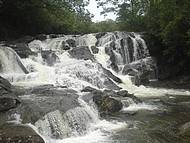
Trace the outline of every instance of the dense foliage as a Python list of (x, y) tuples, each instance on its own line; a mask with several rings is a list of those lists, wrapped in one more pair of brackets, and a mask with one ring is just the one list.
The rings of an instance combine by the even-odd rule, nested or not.
[(76, 33), (85, 32), (86, 28), (90, 25), (91, 20), (90, 15), (85, 9), (85, 7), (88, 3), (88, 1), (78, 0), (0, 0), (0, 39), (13, 38), (18, 37), (24, 35), (35, 35), (41, 33), (66, 33), (64, 34), (72, 33)]

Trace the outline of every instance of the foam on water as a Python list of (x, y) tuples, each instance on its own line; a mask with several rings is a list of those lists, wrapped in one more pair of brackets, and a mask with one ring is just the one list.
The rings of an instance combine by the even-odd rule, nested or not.
[(151, 111), (152, 110), (158, 110), (159, 108), (157, 106), (144, 103), (141, 103), (137, 104), (132, 104), (128, 107), (124, 107), (122, 110), (123, 112), (132, 111), (147, 110)]

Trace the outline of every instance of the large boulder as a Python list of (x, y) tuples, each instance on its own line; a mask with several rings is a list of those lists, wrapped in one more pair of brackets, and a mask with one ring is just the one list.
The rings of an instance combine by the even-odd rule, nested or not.
[(12, 48), (8, 47), (6, 47), (2, 46), (1, 48), (0, 46), (0, 72), (3, 73), (7, 73), (5, 74), (12, 73), (28, 73), (28, 72), (22, 63), (19, 56), (16, 53)]
[(20, 103), (20, 102), (17, 98), (9, 97), (0, 97), (0, 112), (4, 112), (17, 107)]
[(107, 96), (95, 95), (93, 98), (93, 100), (97, 106), (100, 113), (100, 114), (104, 115), (102, 114), (112, 114), (121, 110), (123, 106), (121, 102), (122, 101), (117, 100), (112, 97)]
[(132, 80), (134, 84), (139, 85), (144, 84), (144, 85), (148, 84), (150, 79), (156, 79), (157, 77), (157, 72), (155, 60), (150, 57), (148, 57), (143, 59), (142, 59), (131, 63), (124, 66), (123, 71), (122, 69), (122, 74), (127, 75), (133, 76)]
[(76, 47), (69, 51), (69, 53), (73, 58), (85, 60), (94, 60), (94, 57), (91, 53), (88, 47), (89, 46), (78, 46), (80, 47)]
[(22, 58), (25, 58), (30, 57), (28, 56), (34, 54), (29, 47), (27, 43), (16, 43), (12, 42), (14, 43), (6, 43), (5, 45), (9, 47), (10, 47), (15, 50), (18, 55)]
[(0, 143), (45, 143), (44, 141), (33, 129), (28, 126), (24, 125), (10, 124), (5, 124), (2, 126), (0, 126)]
[(80, 105), (78, 102), (78, 96), (76, 92), (77, 91), (66, 89), (60, 89), (62, 88), (57, 89), (57, 88), (50, 85), (43, 85), (45, 86), (40, 86), (29, 88), (24, 88), (25, 93), (23, 93), (23, 96), (18, 96), (21, 98), (21, 102), (20, 106), (15, 109), (13, 109), (8, 113), (13, 114), (15, 113), (20, 114), (22, 121), (22, 123), (34, 123), (48, 113), (53, 111), (58, 110), (64, 113), (68, 110), (77, 107), (81, 106)]
[(29, 49), (28, 43), (34, 40), (35, 38), (30, 36), (26, 36), (24, 37), (23, 37), (19, 39), (12, 41), (8, 41), (4, 43), (4, 45), (10, 47), (15, 50), (18, 55), (22, 58), (27, 58), (28, 56), (33, 54), (33, 53), (30, 48)]

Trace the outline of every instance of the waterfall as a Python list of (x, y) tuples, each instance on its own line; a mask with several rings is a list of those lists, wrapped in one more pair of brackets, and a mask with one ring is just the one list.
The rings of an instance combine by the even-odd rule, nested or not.
[(27, 71), (23, 65), (19, 57), (15, 51), (8, 47), (0, 47), (0, 72), (3, 73), (27, 73)]
[[(74, 90), (79, 95), (79, 99), (80, 106), (68, 110), (64, 112), (57, 109), (47, 113), (41, 118), (37, 120), (34, 124), (40, 134), (49, 140), (54, 140), (50, 143), (59, 142), (57, 143), (68, 142), (97, 142), (95, 143), (106, 141), (109, 136), (126, 125), (126, 123), (115, 121), (108, 121), (101, 119), (95, 106), (91, 100), (87, 103), (81, 99), (85, 94), (80, 92), (82, 89), (88, 86), (101, 90), (106, 89), (115, 90), (124, 89), (138, 96), (158, 96), (169, 93), (182, 94), (173, 90), (162, 90), (147, 88), (141, 85), (138, 87), (132, 83), (134, 81), (143, 78), (151, 79), (156, 77), (156, 63), (150, 55), (146, 44), (141, 35), (137, 33), (119, 32), (109, 32), (105, 33), (98, 33), (82, 35), (61, 35), (56, 38), (52, 38), (49, 36), (45, 41), (35, 40), (28, 44), (30, 49), (34, 52), (34, 54), (25, 59), (20, 59), (16, 53), (11, 49), (7, 47), (0, 47), (0, 73), (6, 78), (5, 74), (9, 75), (13, 73), (23, 74), (22, 78), (14, 76), (13, 84), (21, 86), (35, 86), (39, 85), (50, 84), (57, 88), (63, 87)], [(140, 110), (142, 107), (148, 109), (157, 107), (148, 106), (143, 104), (139, 105), (135, 103), (132, 99), (122, 100), (124, 106), (125, 105), (132, 104), (123, 111)], [(74, 56), (71, 55), (71, 50), (76, 55)], [(123, 82), (117, 82), (119, 78)], [(74, 51), (80, 47), (79, 51)], [(82, 58), (86, 56), (91, 58)], [(46, 61), (52, 61), (48, 64)], [(95, 48), (96, 52), (92, 52)], [(78, 58), (76, 54), (82, 54), (78, 56)]]
[(47, 137), (58, 138), (65, 138), (73, 136), (80, 136), (85, 134), (90, 131), (90, 125), (94, 123), (96, 123), (100, 121), (96, 109), (93, 108), (93, 106), (90, 106), (81, 99), (79, 99), (79, 103), (80, 102), (82, 107), (77, 107), (73, 109), (71, 109), (64, 113), (61, 113), (61, 111), (57, 110), (49, 113), (44, 116), (43, 119), (39, 120), (35, 123), (35, 125), (40, 133)]

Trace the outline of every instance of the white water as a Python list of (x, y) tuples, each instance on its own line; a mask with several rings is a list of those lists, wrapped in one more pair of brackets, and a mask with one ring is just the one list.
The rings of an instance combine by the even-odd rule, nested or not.
[[(29, 45), (32, 51), (38, 52), (38, 56), (29, 57), (29, 58), (21, 60), (30, 73), (26, 75), (20, 69), (20, 67), (16, 67), (10, 62), (15, 60), (13, 58), (9, 60), (4, 53), (0, 52), (0, 60), (7, 64), (12, 66), (3, 65), (3, 69), (9, 74), (9, 71), (15, 71), (22, 74), (18, 76), (14, 76), (13, 84), (23, 86), (32, 86), (46, 84), (52, 84), (55, 86), (66, 86), (79, 92), (86, 86), (90, 86), (98, 89), (102, 89), (106, 88), (105, 82), (107, 78), (98, 64), (89, 60), (78, 60), (71, 58), (68, 52), (61, 49), (63, 40), (64, 41), (71, 38), (76, 40), (77, 45), (84, 46), (88, 46), (92, 54), (91, 46), (95, 46), (97, 40), (93, 34), (91, 34), (78, 37), (68, 36), (52, 39), (48, 39), (42, 42), (37, 40), (33, 41)], [(65, 114), (58, 110), (49, 113), (35, 123), (35, 127), (33, 126), (45, 139), (47, 143), (87, 143), (91, 142), (96, 143), (109, 141), (110, 136), (116, 132), (127, 126), (127, 124), (115, 121), (100, 120), (98, 113), (93, 104), (86, 104), (80, 97), (79, 99), (81, 106), (74, 109), (70, 109)], [(126, 39), (128, 35), (119, 31), (116, 35), (112, 33), (108, 33), (99, 40), (98, 48), (99, 50), (98, 54), (94, 54), (95, 59), (105, 68), (112, 72), (116, 76), (124, 82), (118, 85), (131, 93), (133, 93), (137, 96), (163, 96), (167, 94), (180, 95), (190, 95), (190, 91), (185, 91), (169, 89), (165, 89), (147, 88), (143, 86), (138, 87), (133, 84), (130, 76), (121, 74), (121, 71), (117, 73), (110, 68), (111, 61), (110, 60), (110, 55), (106, 54), (105, 48), (111, 44), (114, 40), (116, 49), (113, 52), (116, 58), (116, 63), (121, 67), (125, 65), (126, 63), (135, 62), (140, 59), (147, 60), (142, 58), (149, 56), (145, 42), (138, 34), (133, 33), (135, 37), (129, 36), (133, 42), (133, 49), (132, 60), (129, 51), (129, 46)], [(60, 59), (60, 63), (56, 63), (54, 66), (50, 67), (44, 64), (43, 60), (40, 53), (41, 50), (54, 50)], [(156, 106), (143, 104), (132, 104), (128, 107), (123, 109), (123, 111), (154, 110), (158, 110)], [(125, 58), (120, 52), (122, 48), (120, 41), (123, 37), (124, 41), (124, 50)], [(54, 139), (57, 135), (63, 139), (58, 140)], [(139, 49), (139, 40), (142, 45), (143, 49)], [(16, 119), (20, 121), (20, 120), (17, 115)], [(51, 131), (53, 127), (54, 132)]]
[(140, 104), (132, 104), (128, 107), (123, 108), (122, 110), (123, 112), (132, 111), (147, 110), (151, 111), (152, 110), (158, 110), (159, 108), (157, 106), (143, 103), (138, 103)]

